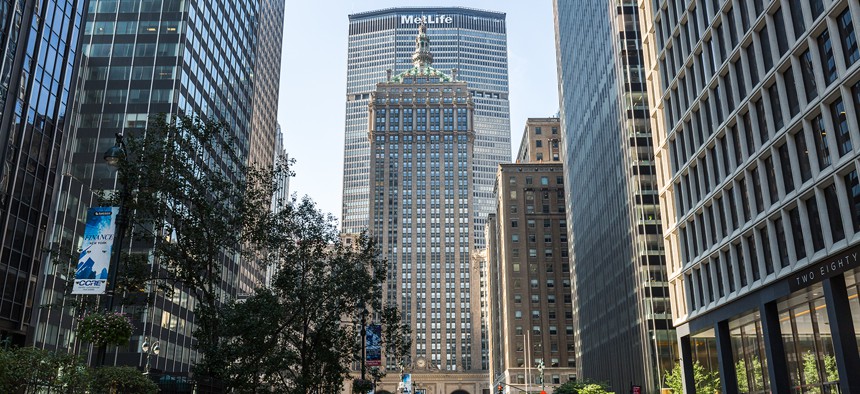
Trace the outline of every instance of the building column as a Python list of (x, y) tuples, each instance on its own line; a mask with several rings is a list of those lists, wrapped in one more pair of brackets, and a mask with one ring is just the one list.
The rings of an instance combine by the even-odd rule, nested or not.
[(764, 339), (765, 349), (771, 394), (790, 394), (790, 380), (781, 331), (778, 311), (776, 302), (772, 301), (762, 305), (760, 309), (761, 321)]
[(719, 366), (719, 370), (723, 394), (738, 394), (738, 385), (733, 356), (728, 320), (724, 320), (718, 322), (715, 326), (715, 332)]
[(840, 388), (843, 393), (860, 393), (860, 374), (856, 373), (860, 370), (860, 354), (858, 354), (858, 348), (845, 281), (844, 273), (831, 278), (825, 279), (823, 283), (823, 288), (826, 302), (830, 328), (838, 370), (840, 382)]
[(690, 334), (678, 337), (681, 358), (680, 358), (682, 377), (683, 388), (685, 393), (695, 393), (695, 386), (693, 362), (691, 340)]

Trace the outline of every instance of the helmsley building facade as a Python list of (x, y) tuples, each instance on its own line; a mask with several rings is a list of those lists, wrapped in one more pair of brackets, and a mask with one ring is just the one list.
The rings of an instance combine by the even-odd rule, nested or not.
[(860, 363), (857, 335), (860, 330), (860, 181), (858, 176), (860, 152), (860, 56), (855, 25), (860, 22), (860, 6), (856, 1), (838, 0), (796, 1), (642, 1), (645, 52), (659, 175), (660, 196), (669, 270), (673, 320), (676, 326), (687, 392), (692, 392), (694, 363), (719, 372), (723, 393), (860, 392)]
[(473, 174), (475, 133), (473, 112), (475, 106), (466, 83), (458, 80), (456, 69), (449, 74), (431, 67), (433, 60), (426, 25), (420, 24), (415, 42), (412, 67), (395, 75), (390, 70), (384, 82), (379, 82), (369, 98), (370, 185), (369, 232), (377, 239), (384, 258), (388, 260), (388, 276), (384, 291), (385, 302), (396, 304), (412, 332), (412, 352), (403, 360), (388, 359), (383, 355), (382, 366), (388, 370), (389, 376), (377, 389), (396, 392), (400, 364), (425, 393), (482, 393), (488, 384), (481, 367), (480, 322), (478, 297), (471, 293), (478, 288), (477, 275), (471, 274), (471, 259), (474, 236)]

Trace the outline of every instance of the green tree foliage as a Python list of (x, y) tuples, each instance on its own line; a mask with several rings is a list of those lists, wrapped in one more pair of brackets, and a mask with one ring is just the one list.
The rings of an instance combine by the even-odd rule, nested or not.
[(569, 381), (557, 387), (553, 392), (553, 394), (611, 394), (609, 387), (607, 384), (586, 380), (582, 381)]
[(230, 261), (242, 261), (243, 266), (258, 264), (262, 225), (269, 212), (276, 177), (289, 171), (286, 163), (280, 163), (272, 168), (254, 168), (246, 166), (236, 148), (230, 129), (225, 124), (183, 116), (171, 122), (162, 116), (151, 119), (145, 134), (125, 136), (127, 155), (119, 162), (118, 179), (123, 191), (105, 196), (105, 203), (122, 204), (130, 213), (133, 230), (135, 250), (123, 257), (118, 290), (132, 295), (131, 302), (149, 286), (154, 286), (168, 294), (179, 289), (189, 292), (195, 297), (195, 328), (196, 346), (207, 362), (195, 371), (198, 375), (217, 377), (216, 373), (224, 370), (225, 366), (218, 364), (223, 345), (220, 320), (227, 298), (220, 292), (225, 279), (221, 269)]
[(87, 369), (78, 358), (72, 355), (54, 353), (31, 347), (0, 349), (0, 392), (7, 393), (34, 393), (61, 389), (65, 392), (72, 393), (84, 393), (89, 386), (89, 374)]
[[(721, 391), (720, 379), (718, 371), (708, 371), (700, 362), (696, 361), (693, 365), (695, 388), (695, 393), (713, 394)], [(671, 389), (673, 393), (679, 394), (684, 393), (683, 386), (683, 377), (681, 365), (679, 362), (673, 369), (666, 374), (664, 381), (667, 387)]]
[[(758, 357), (753, 354), (750, 358), (749, 368), (744, 359), (741, 359), (736, 362), (735, 366), (739, 392), (743, 393), (747, 393), (751, 390), (761, 390), (764, 386), (764, 377), (761, 363)], [(749, 386), (751, 382), (752, 387)]]
[[(821, 377), (818, 359), (813, 351), (808, 351), (802, 355), (803, 363), (803, 374), (806, 385), (818, 385), (827, 382), (834, 382), (839, 380), (838, 372), (835, 357), (831, 355), (824, 355), (824, 371), (826, 381), (823, 382)], [(821, 392), (821, 387), (808, 387), (807, 390), (810, 393), (816, 394)]]
[[(120, 162), (119, 179), (127, 192), (106, 197), (124, 200), (131, 212), (135, 245), (143, 246), (123, 259), (120, 289), (132, 294), (154, 284), (167, 293), (178, 288), (190, 292), (195, 298), (195, 344), (202, 356), (193, 369), (196, 375), (215, 378), (236, 391), (273, 391), (283, 393), (338, 393), (363, 338), (359, 338), (360, 318), (366, 309), (383, 324), (383, 348), (388, 356), (400, 359), (409, 351), (408, 329), (400, 323), (398, 310), (381, 303), (386, 266), (372, 241), (364, 235), (348, 247), (341, 244), (334, 218), (319, 211), (309, 198), (277, 202), (277, 209), (271, 209), (279, 178), (291, 174), (287, 163), (277, 163), (271, 168), (246, 167), (232, 144), (231, 131), (223, 124), (188, 118), (167, 121), (164, 117), (152, 119), (145, 134), (127, 137), (127, 156)], [(269, 288), (259, 287), (247, 298), (238, 302), (220, 292), (225, 279), (221, 269), (230, 261), (260, 269), (273, 265), (276, 273)]]
[(24, 394), (34, 393), (57, 393), (78, 394), (89, 393), (93, 394), (136, 393), (145, 394), (158, 392), (158, 386), (137, 369), (128, 367), (103, 367), (92, 369), (83, 364), (79, 357), (73, 355), (57, 353), (31, 347), (0, 349), (0, 392)]
[(362, 234), (354, 245), (342, 245), (333, 217), (323, 214), (309, 198), (291, 201), (269, 219), (264, 245), (268, 253), (266, 260), (277, 268), (271, 288), (260, 289), (244, 302), (229, 304), (224, 310), (222, 325), (223, 345), (216, 361), (208, 357), (202, 362), (223, 368), (217, 375), (225, 377), (228, 386), (240, 390), (268, 390), (283, 393), (338, 393), (363, 340), (359, 334), (362, 316), (373, 316), (364, 310), (377, 311), (383, 324), (383, 346), (397, 356), (404, 354), (409, 345), (408, 333), (402, 325), (396, 309), (381, 306), (381, 288), (386, 266), (372, 240)]
[(92, 380), (90, 393), (97, 394), (131, 393), (150, 394), (158, 393), (158, 387), (147, 375), (143, 375), (140, 371), (135, 368), (129, 367), (100, 367), (92, 371)]

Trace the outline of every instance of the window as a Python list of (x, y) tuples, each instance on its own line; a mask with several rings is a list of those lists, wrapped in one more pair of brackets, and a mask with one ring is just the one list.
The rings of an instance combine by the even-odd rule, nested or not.
[(803, 235), (803, 227), (801, 223), (798, 208), (795, 207), (788, 211), (791, 224), (791, 232), (793, 236), (796, 257), (797, 261), (806, 257), (806, 252)]
[(818, 158), (819, 170), (822, 170), (831, 164), (831, 160), (824, 123), (821, 114), (819, 114), (811, 121), (812, 131), (812, 135), (816, 148)]
[(787, 144), (783, 144), (778, 148), (779, 152), (779, 161), (781, 166), (782, 172), (782, 177), (786, 195), (794, 190), (793, 170), (792, 172), (791, 166), (789, 152)]
[(744, 238), (746, 242), (750, 260), (750, 265), (753, 281), (761, 280), (760, 268), (758, 262), (758, 255), (757, 251), (756, 242), (752, 234)]
[(822, 72), (826, 85), (828, 85), (835, 81), (837, 77), (836, 67), (831, 41), (829, 36), (829, 32), (825, 29), (817, 38), (818, 48), (820, 60), (823, 69)]
[(853, 148), (850, 136), (849, 127), (846, 116), (843, 100), (841, 98), (830, 105), (831, 114), (836, 133), (835, 135), (837, 142), (837, 149), (840, 158), (850, 152)]
[(813, 247), (816, 252), (824, 248), (824, 239), (823, 237), (820, 216), (817, 204), (816, 197), (813, 195), (805, 201), (805, 205), (807, 212), (807, 217), (810, 227), (810, 232), (813, 242)]
[(765, 26), (759, 33), (761, 48), (762, 56), (764, 64), (765, 72), (766, 74), (773, 67), (773, 63), (768, 30)]
[(854, 32), (852, 18), (849, 7), (847, 8), (837, 17), (837, 22), (841, 39), (846, 68), (849, 67), (860, 58), (860, 51), (858, 51), (857, 41)]
[(789, 3), (792, 22), (793, 24), (795, 36), (795, 40), (799, 39), (806, 29), (805, 26), (800, 0), (791, 0)]
[(794, 139), (795, 143), (797, 156), (798, 158), (801, 175), (801, 182), (805, 182), (811, 178), (811, 172), (809, 160), (809, 153), (807, 149), (806, 141), (803, 133), (799, 132), (794, 135)]
[(808, 48), (800, 56), (801, 73), (804, 86), (807, 103), (810, 102), (817, 97), (817, 89), (811, 54)]
[(819, 15), (823, 12), (824, 8), (823, 1), (821, 0), (809, 0), (809, 5), (812, 15), (812, 19), (813, 21), (818, 18)]
[(780, 102), (780, 97), (777, 84), (775, 83), (768, 88), (769, 99), (770, 98), (771, 109), (774, 121), (774, 129), (777, 131), (783, 127), (784, 123)]
[(832, 184), (824, 188), (824, 194), (828, 216), (833, 242), (837, 242), (845, 238), (845, 234), (840, 212), (838, 198), (836, 192), (835, 185)]
[(545, 186), (549, 185), (549, 181), (548, 177), (544, 176), (542, 176), (540, 181), (541, 183), (541, 185)]
[(789, 104), (789, 113), (791, 119), (799, 112), (800, 108), (795, 80), (793, 72), (793, 69), (789, 66), (782, 75), (785, 83), (786, 93), (786, 97)]
[(750, 76), (750, 86), (753, 87), (758, 84), (759, 80), (759, 73), (756, 60), (756, 56), (753, 44), (750, 44), (745, 48), (747, 56), (747, 59)]
[(536, 127), (535, 130), (535, 134), (537, 135), (541, 135), (542, 133), (542, 128), (540, 127)]
[(780, 265), (782, 268), (789, 266), (788, 251), (786, 244), (785, 230), (783, 226), (782, 218), (777, 218), (774, 222), (774, 226), (777, 236), (777, 244), (780, 256)]
[(858, 179), (857, 171), (854, 170), (844, 176), (845, 187), (849, 203), (849, 208), (854, 230), (856, 232), (860, 231), (860, 182)]
[[(771, 205), (775, 204), (779, 197), (777, 188), (776, 179), (775, 168), (773, 162), (773, 158), (774, 157), (770, 156), (764, 159), (765, 171), (765, 175), (767, 179), (768, 188), (770, 203)], [(785, 176), (791, 176), (790, 173)]]
[(535, 142), (535, 146), (539, 148), (542, 147), (542, 140), (536, 140)]
[(785, 29), (785, 23), (784, 18), (782, 13), (782, 9), (779, 8), (774, 12), (773, 17), (776, 33), (779, 53), (780, 57), (785, 53), (788, 49), (787, 35)]

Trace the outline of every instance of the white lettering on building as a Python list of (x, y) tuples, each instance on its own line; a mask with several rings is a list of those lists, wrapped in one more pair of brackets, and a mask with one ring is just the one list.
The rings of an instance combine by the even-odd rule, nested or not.
[(422, 22), (426, 24), (435, 24), (440, 23), (449, 24), (453, 22), (453, 17), (445, 15), (401, 15), (401, 24), (418, 24)]

